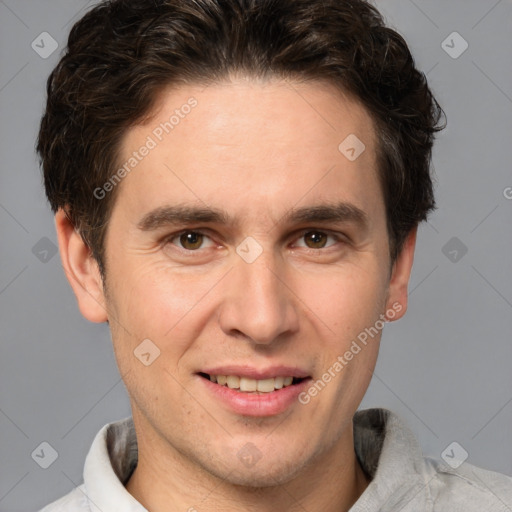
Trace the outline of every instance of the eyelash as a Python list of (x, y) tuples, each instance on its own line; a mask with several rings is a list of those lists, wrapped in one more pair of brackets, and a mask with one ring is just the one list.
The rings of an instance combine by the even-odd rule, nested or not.
[[(166, 237), (163, 241), (164, 245), (171, 244), (183, 254), (187, 256), (192, 256), (196, 253), (199, 253), (200, 249), (193, 250), (185, 249), (174, 244), (172, 244), (172, 241), (184, 234), (192, 233), (204, 236), (211, 239), (211, 237), (208, 230), (194, 229), (186, 229), (172, 234)], [(339, 234), (326, 230), (308, 228), (301, 231), (294, 235), (294, 239), (298, 239), (302, 238), (309, 233), (323, 234), (333, 238), (338, 243), (347, 244), (348, 240), (346, 236), (342, 234)], [(304, 250), (308, 253), (312, 253), (319, 254), (320, 251), (326, 252), (337, 244), (336, 243), (327, 247), (315, 249), (306, 247), (300, 247), (300, 249)]]

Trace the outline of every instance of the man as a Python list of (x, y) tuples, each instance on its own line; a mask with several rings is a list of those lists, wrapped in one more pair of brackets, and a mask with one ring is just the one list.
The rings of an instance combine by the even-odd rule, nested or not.
[(72, 28), (66, 53), (48, 81), (48, 101), (38, 140), (48, 198), (54, 211), (62, 263), (83, 315), (92, 322), (109, 322), (117, 363), (131, 400), (132, 418), (107, 425), (97, 434), (85, 463), (84, 484), (44, 511), (297, 511), (338, 511), (509, 510), (512, 505), (512, 478), (463, 464), (456, 470), (441, 461), (424, 459), (414, 438), (393, 413), (380, 409), (356, 412), (372, 377), (384, 323), (404, 316), (418, 225), (434, 207), (430, 167), (431, 149), (442, 113), (400, 35), (384, 26), (378, 11), (362, 0), (115, 0), (98, 4)]

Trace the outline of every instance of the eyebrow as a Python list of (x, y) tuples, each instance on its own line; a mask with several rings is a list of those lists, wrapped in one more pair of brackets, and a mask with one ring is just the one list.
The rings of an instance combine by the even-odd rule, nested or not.
[[(142, 231), (152, 231), (169, 225), (203, 223), (208, 223), (224, 225), (238, 225), (239, 221), (232, 219), (226, 211), (220, 209), (207, 207), (195, 207), (183, 205), (167, 205), (155, 209), (144, 215), (137, 225)], [(291, 209), (277, 223), (293, 224), (322, 222), (323, 223), (352, 223), (357, 225), (365, 231), (369, 226), (369, 217), (364, 211), (352, 204), (345, 202), (322, 204)]]

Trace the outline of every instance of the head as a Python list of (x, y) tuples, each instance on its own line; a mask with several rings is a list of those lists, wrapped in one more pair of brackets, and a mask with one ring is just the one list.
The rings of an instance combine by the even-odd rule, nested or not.
[[(83, 313), (91, 321), (110, 323), (117, 360), (129, 393), (141, 444), (179, 453), (210, 473), (225, 477), (237, 462), (239, 450), (249, 442), (256, 446), (263, 462), (249, 468), (240, 463), (231, 481), (256, 486), (286, 480), (315, 461), (351, 431), (347, 427), (368, 386), (376, 359), (383, 322), (404, 315), (417, 226), (434, 207), (430, 166), (433, 140), (442, 112), (401, 36), (385, 26), (378, 12), (364, 0), (310, 0), (194, 0), (115, 0), (98, 4), (72, 28), (66, 52), (48, 80), (48, 100), (38, 139), (47, 195), (56, 217), (63, 265)], [(251, 367), (250, 372), (272, 368), (302, 377), (301, 396), (284, 410), (257, 414), (242, 405), (236, 410), (210, 397), (206, 373), (229, 370), (228, 366)], [(141, 351), (147, 356), (147, 366), (141, 362)]]

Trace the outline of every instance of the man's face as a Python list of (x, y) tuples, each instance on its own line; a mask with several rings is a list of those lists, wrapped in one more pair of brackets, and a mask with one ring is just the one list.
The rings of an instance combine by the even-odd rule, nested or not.
[[(396, 301), (402, 298), (390, 284), (390, 261), (384, 202), (377, 175), (376, 138), (372, 122), (364, 109), (326, 84), (237, 82), (169, 90), (159, 99), (159, 108), (151, 121), (128, 130), (119, 160), (121, 165), (143, 146), (152, 147), (120, 184), (106, 236), (107, 306), (117, 360), (130, 396), (141, 448), (151, 448), (156, 457), (182, 456), (206, 471), (235, 483), (257, 486), (284, 482), (321, 459), (351, 445), (351, 420), (368, 386), (377, 357), (383, 314), (392, 309), (397, 313)], [(282, 389), (260, 394), (233, 389), (211, 381), (207, 374), (235, 376), (227, 382), (234, 386), (240, 376), (251, 390), (256, 384), (251, 379), (262, 377), (261, 390), (283, 385), (282, 379), (270, 380), (274, 377), (298, 377), (303, 380)], [(224, 212), (225, 219), (209, 217), (181, 220), (173, 214), (176, 207)], [(339, 206), (337, 215), (312, 216), (313, 208)], [(161, 127), (179, 109), (181, 118), (167, 134)], [(362, 332), (377, 325), (365, 345), (357, 339)], [(354, 160), (358, 149), (353, 134), (366, 145), (363, 153)], [(339, 145), (350, 135), (352, 144), (340, 151)], [(180, 110), (192, 96), (198, 105)], [(349, 351), (354, 355), (342, 365), (339, 361)], [(310, 393), (311, 386), (319, 380), (325, 383)]]

